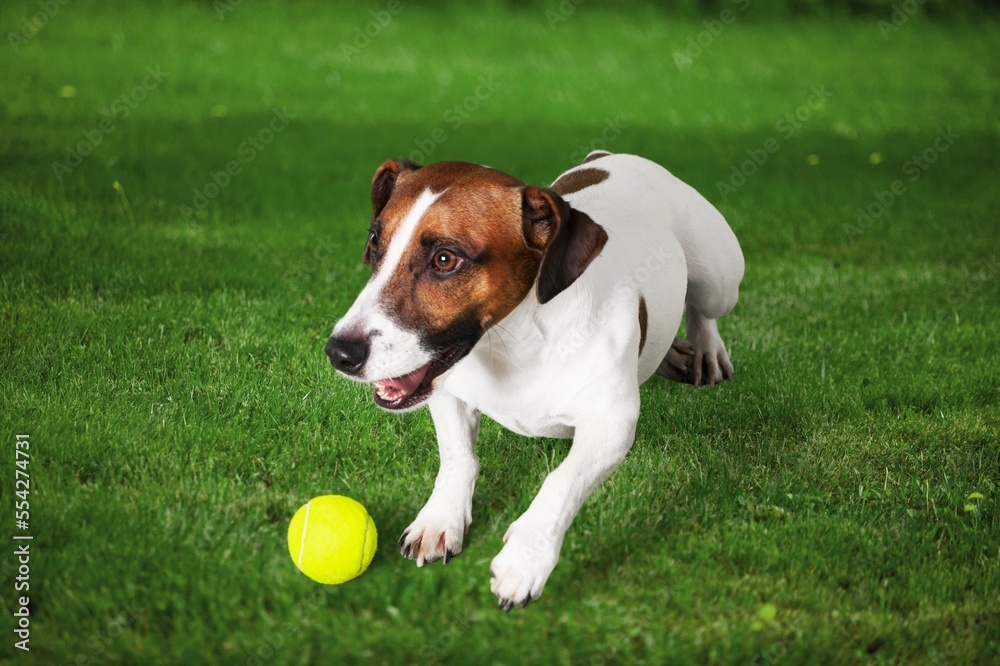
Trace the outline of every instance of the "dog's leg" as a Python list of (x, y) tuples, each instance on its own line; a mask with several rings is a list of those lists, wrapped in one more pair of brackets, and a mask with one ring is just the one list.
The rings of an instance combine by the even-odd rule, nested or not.
[(655, 373), (675, 381), (689, 383), (699, 386), (706, 383), (713, 387), (716, 383), (733, 378), (734, 370), (723, 341), (718, 331), (716, 319), (707, 317), (696, 309), (693, 305), (689, 304), (686, 309), (687, 339), (676, 337), (670, 349)]
[(545, 480), (538, 494), (527, 511), (511, 524), (504, 537), (505, 545), (491, 563), (491, 589), (499, 598), (499, 607), (506, 612), (515, 607), (523, 607), (541, 595), (544, 585), (557, 562), (565, 533), (583, 503), (596, 487), (614, 471), (624, 458), (633, 443), (639, 404), (638, 390), (636, 386), (632, 391), (635, 395), (624, 401), (631, 406), (590, 410), (587, 421), (576, 428), (572, 447), (566, 458)]
[(690, 204), (684, 214), (680, 214), (674, 219), (673, 231), (684, 252), (688, 274), (685, 302), (686, 306), (687, 340), (677, 338), (657, 370), (657, 374), (677, 381), (691, 383), (698, 386), (705, 382), (711, 385), (733, 377), (733, 369), (726, 348), (719, 334), (716, 320), (728, 314), (737, 303), (740, 283), (743, 277), (745, 264), (738, 240), (721, 214), (699, 195)]
[(443, 559), (446, 563), (461, 552), (463, 539), (471, 520), (472, 497), (479, 467), (475, 454), (475, 443), (478, 436), (480, 421), (479, 412), (463, 402), (447, 394), (441, 393), (432, 396), (428, 403), (436, 430), (440, 457), (440, 467), (431, 496), (414, 521), (403, 533), (398, 544), (404, 557), (416, 560), (418, 566)]

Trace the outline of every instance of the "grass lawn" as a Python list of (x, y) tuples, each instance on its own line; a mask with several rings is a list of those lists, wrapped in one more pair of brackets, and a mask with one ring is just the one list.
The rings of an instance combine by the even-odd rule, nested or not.
[[(995, 21), (933, 23), (915, 16), (884, 36), (877, 20), (777, 21), (739, 10), (714, 36), (702, 22), (643, 10), (609, 13), (588, 2), (566, 16), (539, 9), (429, 10), (414, 5), (298, 3), (74, 2), (47, 16), (33, 0), (0, 5), (1, 33), (21, 35), (0, 57), (0, 478), (0, 535), (33, 535), (33, 541), (9, 541), (0, 558), (1, 662), (17, 664), (228, 664), (995, 663), (1000, 656), (1000, 347), (999, 26)], [(738, 307), (720, 326), (737, 370), (735, 382), (701, 391), (654, 378), (642, 388), (643, 410), (633, 451), (578, 515), (542, 599), (523, 611), (501, 614), (489, 589), (489, 565), (505, 533), (571, 443), (521, 438), (484, 419), (474, 520), (459, 559), (419, 569), (399, 555), (394, 541), (428, 498), (438, 465), (428, 412), (397, 417), (376, 410), (368, 388), (336, 378), (321, 348), (368, 276), (360, 259), (369, 218), (369, 179), (384, 158), (460, 159), (488, 164), (544, 185), (588, 150), (602, 146), (658, 160), (717, 204), (741, 239), (748, 266)], [(367, 574), (341, 587), (318, 586), (296, 571), (284, 546), (286, 525), (299, 504), (326, 492), (351, 495), (367, 505), (379, 528), (379, 549)], [(16, 435), (30, 436), (29, 529), (14, 524)], [(14, 614), (29, 595), (30, 653), (15, 649)], [(13, 550), (30, 542), (30, 592), (16, 591), (19, 564)]]

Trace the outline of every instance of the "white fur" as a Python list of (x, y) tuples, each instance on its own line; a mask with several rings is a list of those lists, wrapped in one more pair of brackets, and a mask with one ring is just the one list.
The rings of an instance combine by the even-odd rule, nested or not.
[[(608, 244), (577, 281), (545, 305), (539, 304), (534, 291), (481, 339), (469, 355), (439, 379), (429, 404), (438, 435), (442, 465), (430, 500), (404, 535), (402, 545), (421, 564), (461, 551), (462, 536), (471, 518), (472, 495), (478, 467), (474, 453), (480, 412), (514, 431), (527, 436), (574, 437), (573, 445), (565, 460), (548, 476), (528, 510), (511, 525), (504, 538), (505, 545), (492, 563), (492, 588), (506, 610), (538, 597), (557, 562), (564, 534), (587, 496), (618, 466), (632, 445), (639, 412), (639, 385), (654, 373), (673, 343), (687, 302), (689, 329), (698, 334), (691, 341), (699, 352), (729, 362), (714, 320), (735, 306), (744, 260), (736, 238), (719, 212), (698, 193), (653, 162), (630, 155), (611, 155), (577, 167), (607, 170), (611, 175), (602, 182), (564, 197), (576, 209), (586, 213), (608, 232)], [(640, 356), (639, 297), (644, 297), (648, 313), (647, 337)]]
[(427, 188), (416, 200), (401, 222), (398, 230), (394, 233), (379, 270), (370, 280), (347, 313), (335, 326), (332, 335), (339, 336), (350, 330), (370, 341), (369, 356), (362, 374), (352, 378), (361, 381), (372, 381), (402, 376), (428, 363), (432, 356), (421, 347), (417, 335), (398, 326), (385, 311), (381, 302), (381, 292), (399, 266), (400, 261), (422, 217), (444, 192), (434, 193)]

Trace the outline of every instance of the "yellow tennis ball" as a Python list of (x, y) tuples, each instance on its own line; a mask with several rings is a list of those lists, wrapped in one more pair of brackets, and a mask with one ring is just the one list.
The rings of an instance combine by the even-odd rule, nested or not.
[(297, 510), (290, 523), (288, 530), (288, 546), (290, 554), (298, 569), (315, 581), (326, 584), (339, 584), (359, 576), (367, 569), (377, 548), (377, 532), (375, 524), (363, 505), (348, 497), (337, 495), (327, 495), (314, 498)]

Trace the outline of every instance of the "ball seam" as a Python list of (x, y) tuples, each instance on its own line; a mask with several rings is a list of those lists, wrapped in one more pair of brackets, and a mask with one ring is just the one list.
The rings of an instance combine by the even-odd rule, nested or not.
[(366, 511), (365, 530), (364, 538), (362, 542), (358, 571), (356, 575), (360, 575), (362, 573), (365, 563), (365, 554), (369, 530), (369, 527), (372, 522)]
[(311, 501), (306, 503), (305, 508), (305, 514), (303, 523), (298, 556), (297, 561), (297, 566), (301, 571), (303, 555), (305, 551), (306, 538), (309, 516)]

